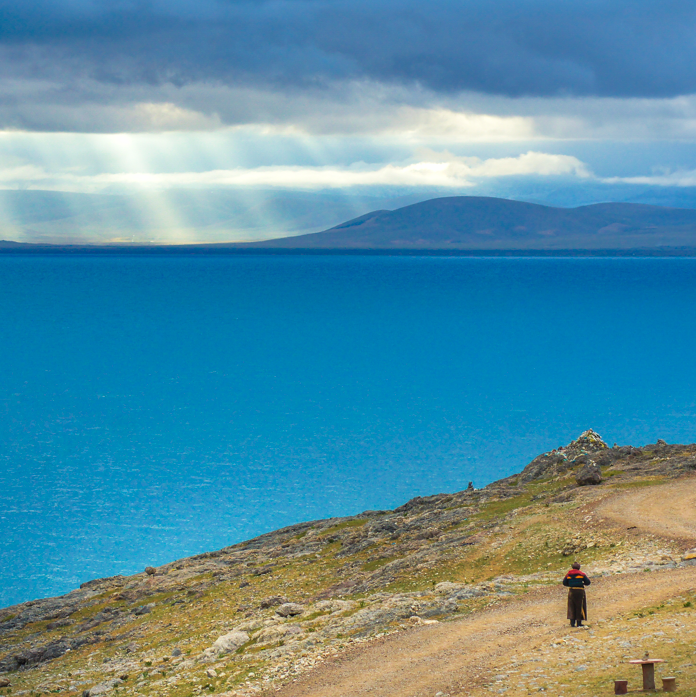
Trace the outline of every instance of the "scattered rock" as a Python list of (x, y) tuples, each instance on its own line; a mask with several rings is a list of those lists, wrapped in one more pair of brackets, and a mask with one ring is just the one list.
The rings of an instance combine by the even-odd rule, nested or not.
[(465, 588), (465, 585), (448, 581), (444, 581), (437, 584), (434, 589), (437, 593), (449, 595), (461, 590)]
[(80, 584), (80, 589), (85, 589), (97, 587), (107, 585), (105, 586), (122, 585), (125, 581), (125, 577), (121, 575), (116, 576), (94, 579)]
[(209, 668), (206, 672), (206, 676), (210, 678), (216, 678), (218, 675), (215, 669), (211, 668)]
[(111, 691), (116, 686), (121, 684), (120, 679), (114, 679), (101, 683), (87, 690), (83, 691), (82, 697), (95, 697), (99, 695), (105, 694)]
[(276, 614), (282, 617), (296, 616), (302, 614), (305, 609), (301, 604), (288, 602), (281, 605), (276, 609)]
[(255, 576), (259, 576), (269, 574), (273, 572), (274, 566), (272, 565), (266, 565), (266, 566), (253, 570), (252, 574)]
[(66, 619), (61, 619), (49, 623), (45, 626), (47, 630), (52, 630), (74, 624), (74, 620)]
[(318, 594), (316, 599), (323, 599), (334, 598), (338, 596), (346, 595), (352, 593), (359, 584), (359, 582), (355, 580), (347, 580), (339, 583)]
[(296, 639), (305, 634), (301, 627), (294, 623), (292, 624), (282, 624), (275, 626), (268, 627), (262, 630), (256, 635), (257, 643), (261, 644), (272, 643), (282, 640), (292, 639)]
[(182, 652), (180, 648), (176, 647), (172, 650), (171, 654), (173, 657), (177, 657), (182, 655)]
[(321, 612), (337, 613), (347, 611), (353, 609), (356, 605), (355, 601), (342, 600), (338, 599), (334, 599), (332, 600), (323, 600), (316, 603), (313, 607), (314, 610)]
[(600, 468), (596, 464), (589, 462), (582, 467), (582, 469), (576, 474), (576, 482), (579, 486), (596, 485), (602, 483), (602, 476)]

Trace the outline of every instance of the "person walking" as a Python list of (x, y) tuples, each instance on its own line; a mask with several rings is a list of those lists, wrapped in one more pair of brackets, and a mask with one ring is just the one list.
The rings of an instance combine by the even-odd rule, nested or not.
[(572, 627), (583, 627), (583, 620), (587, 620), (587, 605), (585, 587), (590, 585), (591, 582), (588, 576), (580, 570), (581, 566), (578, 562), (574, 562), (571, 568), (566, 574), (563, 580), (563, 585), (569, 588), (567, 610), (567, 617), (570, 621)]

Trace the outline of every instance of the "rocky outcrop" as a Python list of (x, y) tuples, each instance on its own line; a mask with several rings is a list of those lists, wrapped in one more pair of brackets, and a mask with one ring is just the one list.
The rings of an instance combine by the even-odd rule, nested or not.
[(567, 446), (540, 455), (527, 465), (519, 476), (519, 484), (525, 484), (541, 478), (557, 476), (579, 465), (585, 464), (598, 453), (608, 450), (608, 446), (595, 431), (589, 428)]
[(602, 476), (601, 469), (595, 464), (588, 461), (576, 475), (576, 483), (580, 486), (597, 485), (602, 482)]
[(525, 484), (537, 479), (554, 474), (558, 474), (568, 462), (566, 455), (561, 451), (552, 451), (538, 456), (527, 465), (519, 477), (519, 484)]
[(562, 449), (567, 458), (572, 460), (582, 454), (590, 454), (600, 452), (608, 448), (607, 444), (602, 440), (601, 436), (591, 429), (589, 429), (580, 435), (580, 437)]
[(100, 639), (96, 636), (90, 636), (86, 637), (78, 637), (70, 639), (62, 639), (50, 642), (41, 646), (31, 647), (24, 651), (6, 656), (0, 662), (0, 673), (13, 671), (23, 668), (28, 668), (36, 666), (62, 656), (69, 651), (79, 648), (85, 644), (96, 643)]

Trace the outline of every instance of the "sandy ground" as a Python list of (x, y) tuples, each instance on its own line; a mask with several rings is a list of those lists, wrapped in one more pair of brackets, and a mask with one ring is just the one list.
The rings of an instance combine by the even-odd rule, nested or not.
[[(397, 633), (348, 652), (333, 661), (325, 663), (274, 694), (281, 697), (433, 697), (438, 691), (454, 695), (477, 694), (481, 685), (490, 679), (491, 666), (499, 665), (511, 656), (568, 634), (568, 625), (565, 616), (566, 591), (560, 585), (556, 588), (543, 588), (454, 622), (425, 626)], [(596, 512), (603, 517), (665, 537), (696, 541), (696, 478), (688, 478), (664, 485), (617, 494), (604, 501)], [(649, 574), (626, 574), (597, 579), (588, 592), (591, 620), (608, 619), (624, 612), (659, 603), (696, 585), (696, 574), (693, 567), (660, 571)]]

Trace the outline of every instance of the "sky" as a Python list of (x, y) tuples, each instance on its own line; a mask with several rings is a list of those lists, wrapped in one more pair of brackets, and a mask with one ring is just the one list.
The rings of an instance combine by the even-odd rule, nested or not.
[(21, 3), (0, 0), (0, 188), (96, 193), (146, 192), (184, 188), (364, 192), (379, 195), (443, 193), (523, 196), (532, 181), (537, 192), (599, 186), (604, 200), (628, 186), (696, 190), (696, 3), (683, 1), (578, 0), (417, 0), (25, 0)]

